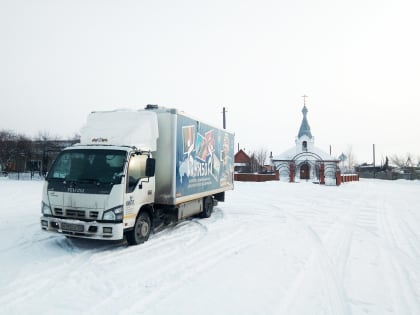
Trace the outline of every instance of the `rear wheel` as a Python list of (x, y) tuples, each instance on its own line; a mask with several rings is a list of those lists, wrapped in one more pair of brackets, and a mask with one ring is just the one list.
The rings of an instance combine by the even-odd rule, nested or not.
[(151, 232), (151, 223), (150, 216), (145, 212), (141, 212), (137, 218), (135, 225), (133, 230), (129, 231), (126, 236), (127, 238), (127, 242), (131, 245), (137, 245), (143, 243), (148, 240), (149, 237)]
[(211, 216), (213, 209), (213, 198), (210, 196), (203, 198), (203, 210), (201, 214), (199, 215), (203, 218), (208, 218)]

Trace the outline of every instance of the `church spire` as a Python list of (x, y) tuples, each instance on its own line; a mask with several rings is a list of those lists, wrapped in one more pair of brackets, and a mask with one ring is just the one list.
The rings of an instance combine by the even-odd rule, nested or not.
[(312, 136), (309, 124), (307, 120), (307, 114), (308, 110), (306, 107), (306, 100), (307, 96), (305, 95), (303, 96), (304, 100), (304, 106), (302, 110), (303, 116), (303, 117), (299, 131), (298, 136), (298, 138), (300, 138), (305, 135), (311, 139), (312, 139)]

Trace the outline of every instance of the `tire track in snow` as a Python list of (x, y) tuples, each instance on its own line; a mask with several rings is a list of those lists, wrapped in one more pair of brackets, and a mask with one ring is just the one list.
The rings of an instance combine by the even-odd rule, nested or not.
[(403, 212), (405, 215), (398, 215), (393, 211), (387, 210), (388, 218), (394, 223), (393, 227), (395, 243), (399, 248), (402, 251), (408, 256), (418, 261), (420, 260), (420, 232), (418, 231), (416, 232), (411, 226), (411, 222), (419, 222), (420, 220), (404, 203), (404, 200), (401, 200), (401, 203), (397, 206), (389, 207), (388, 205), (385, 209), (399, 209), (399, 212)]
[[(379, 223), (380, 233), (385, 243), (381, 248), (381, 254), (386, 275), (385, 280), (390, 289), (391, 294), (392, 304), (396, 314), (418, 314), (420, 311), (420, 303), (418, 297), (419, 283), (415, 286), (415, 278), (418, 281), (420, 274), (419, 266), (402, 250), (400, 246), (406, 243), (402, 240), (410, 233), (401, 229), (406, 226), (401, 224), (401, 219), (393, 213), (393, 209), (389, 207), (386, 201), (383, 201), (380, 208), (379, 215)], [(414, 312), (411, 310), (417, 310)]]
[[(20, 314), (23, 309), (32, 303), (38, 307), (34, 311), (42, 311), (46, 314), (54, 314), (59, 310), (62, 314), (83, 313), (138, 313), (149, 308), (177, 288), (222, 261), (269, 237), (269, 232), (262, 226), (255, 227), (255, 223), (252, 217), (244, 217), (236, 222), (236, 217), (226, 221), (222, 210), (215, 208), (215, 216), (200, 220), (194, 219), (181, 222), (175, 226), (157, 233), (147, 242), (141, 246), (123, 247), (114, 245), (94, 247), (101, 243), (72, 240), (61, 237), (50, 237), (44, 240), (37, 239), (35, 243), (27, 242), (20, 245), (18, 252), (33, 245), (33, 250), (50, 248), (49, 257), (36, 263), (34, 267), (28, 265), (20, 269), (14, 280), (0, 291), (0, 303), (6, 306), (2, 309), (8, 314)], [(48, 305), (54, 300), (55, 309), (43, 309), (41, 305)], [(237, 229), (232, 230), (232, 219), (235, 219)], [(69, 293), (68, 287), (80, 289)], [(89, 300), (94, 295), (95, 306)], [(39, 291), (46, 292), (39, 298)], [(250, 233), (251, 227), (256, 235)], [(110, 277), (105, 276), (111, 270)]]
[[(269, 236), (263, 230), (255, 236), (250, 237), (248, 231), (244, 226), (236, 230), (229, 233), (223, 233), (223, 237), (217, 237), (219, 233), (213, 229), (211, 236), (207, 235), (204, 239), (201, 239), (194, 244), (185, 243), (184, 246), (180, 246), (174, 251), (167, 255), (156, 257), (150, 259), (146, 257), (146, 261), (142, 262), (136, 267), (141, 270), (142, 277), (135, 280), (128, 284), (130, 290), (124, 290), (131, 293), (121, 296), (117, 295), (116, 299), (121, 298), (129, 302), (120, 314), (125, 314), (142, 313), (152, 308), (154, 304), (171, 293), (173, 291), (215, 265), (231, 256), (236, 255), (247, 248), (256, 244)], [(92, 311), (98, 313), (108, 309), (115, 301), (104, 301), (101, 305), (96, 306)], [(231, 223), (215, 228), (221, 231), (227, 229), (231, 229)], [(135, 272), (137, 270), (125, 270), (129, 273)], [(203, 219), (202, 223), (208, 227), (207, 223)], [(149, 253), (152, 255), (157, 253), (153, 251)], [(193, 221), (189, 223), (196, 225)]]
[(324, 312), (331, 315), (340, 314), (346, 315), (351, 313), (350, 309), (348, 305), (344, 287), (344, 273), (350, 251), (350, 247), (357, 217), (357, 213), (349, 205), (344, 217), (340, 217), (328, 227), (328, 229), (322, 238), (309, 226), (294, 215), (287, 213), (287, 217), (291, 219), (298, 228), (306, 233), (309, 242), (312, 246), (312, 252), (304, 266), (297, 276), (279, 305), (279, 314), (300, 314), (299, 307), (302, 300), (313, 300), (318, 304), (323, 302), (316, 302), (316, 299), (327, 299), (328, 303), (324, 308)]
[[(14, 281), (13, 281), (6, 287), (5, 292), (0, 292), (0, 305), (6, 305), (10, 310), (6, 313), (13, 314), (13, 308), (20, 304), (24, 304), (34, 296), (38, 295), (40, 290), (44, 290), (47, 292), (54, 289), (58, 283), (60, 283), (63, 274), (68, 274), (80, 268), (80, 266), (86, 263), (86, 258), (90, 255), (89, 251), (85, 253), (77, 253), (77, 255), (67, 255), (64, 257), (58, 257), (51, 260), (55, 263), (48, 262), (48, 268), (43, 270), (36, 268), (27, 268), (18, 274)], [(72, 251), (71, 246), (65, 243), (70, 242), (64, 238), (63, 242), (53, 238), (50, 242), (49, 246), (53, 246), (53, 243), (61, 247), (68, 247), (67, 251)]]
[(357, 223), (360, 213), (359, 207), (352, 204), (345, 208), (345, 213), (336, 220), (322, 239), (322, 243), (326, 249), (331, 260), (336, 269), (341, 285), (343, 286), (346, 266), (350, 255), (351, 247), (353, 240), (353, 234), (357, 226)]
[[(102, 264), (108, 264), (129, 258), (133, 255), (141, 255), (143, 259), (148, 258), (141, 263), (146, 263), (153, 264), (156, 260), (160, 260), (164, 254), (164, 256), (170, 256), (181, 247), (190, 246), (200, 241), (208, 232), (208, 227), (199, 221), (203, 220), (194, 218), (185, 220), (178, 223), (167, 226), (157, 232), (152, 234), (147, 242), (138, 246), (126, 246), (120, 249), (117, 255), (113, 252), (103, 253), (104, 252), (98, 253), (91, 258), (93, 263)], [(222, 212), (218, 208), (216, 218), (211, 217), (207, 219), (209, 224), (211, 224), (223, 217)], [(160, 255), (152, 255), (158, 251)]]
[(9, 314), (21, 314), (18, 308), (23, 307), (27, 304), (32, 302), (34, 297), (39, 296), (39, 291), (45, 291), (45, 305), (51, 303), (47, 298), (49, 292), (53, 292), (68, 281), (80, 277), (80, 269), (89, 269), (89, 258), (93, 254), (114, 248), (116, 244), (108, 244), (97, 241), (86, 240), (83, 242), (80, 240), (71, 240), (61, 236), (51, 236), (44, 238), (37, 237), (42, 234), (37, 230), (35, 240), (28, 239), (28, 243), (22, 243), (15, 250), (18, 252), (33, 251), (44, 251), (46, 246), (48, 249), (61, 248), (61, 251), (55, 252), (54, 257), (47, 254), (45, 260), (41, 261), (33, 261), (18, 271), (8, 285), (3, 287), (0, 291), (0, 305), (5, 305), (2, 310)]

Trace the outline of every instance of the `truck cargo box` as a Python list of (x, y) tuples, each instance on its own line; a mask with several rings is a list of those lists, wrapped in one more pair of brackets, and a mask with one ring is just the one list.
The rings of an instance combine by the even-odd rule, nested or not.
[(152, 153), (156, 160), (156, 182), (155, 203), (165, 205), (175, 205), (195, 199), (233, 189), (234, 153), (234, 135), (224, 130), (209, 125), (181, 113), (174, 109), (156, 108), (148, 110), (156, 112), (158, 120), (159, 137), (157, 141), (157, 149)]

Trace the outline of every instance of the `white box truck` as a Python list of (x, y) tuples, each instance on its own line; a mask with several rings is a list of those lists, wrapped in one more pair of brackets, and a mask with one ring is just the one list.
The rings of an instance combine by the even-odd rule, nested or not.
[(147, 241), (154, 226), (171, 221), (175, 221), (195, 215), (209, 217), (218, 201), (224, 201), (225, 191), (233, 189), (234, 147), (234, 134), (211, 126), (188, 116), (174, 109), (162, 108), (155, 105), (148, 105), (144, 110), (124, 110), (93, 112), (88, 116), (86, 125), (82, 128), (80, 143), (64, 149), (55, 160), (46, 176), (43, 189), (42, 204), (41, 229), (74, 237), (97, 239), (120, 240), (126, 237), (129, 244), (138, 244)]

